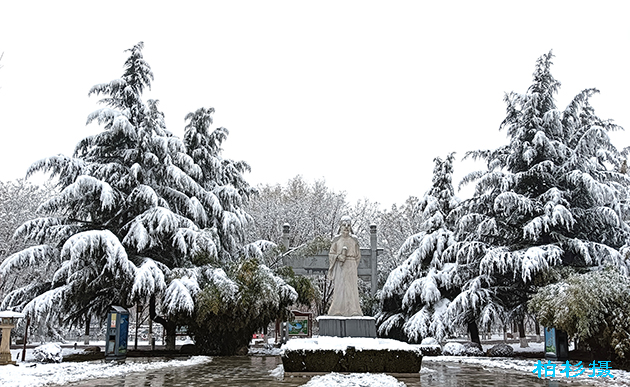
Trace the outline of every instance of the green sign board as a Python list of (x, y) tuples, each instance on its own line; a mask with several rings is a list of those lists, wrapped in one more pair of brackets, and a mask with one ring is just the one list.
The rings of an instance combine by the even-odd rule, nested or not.
[(308, 318), (304, 318), (289, 322), (288, 325), (289, 330), (288, 333), (289, 335), (298, 336), (309, 336), (309, 329)]

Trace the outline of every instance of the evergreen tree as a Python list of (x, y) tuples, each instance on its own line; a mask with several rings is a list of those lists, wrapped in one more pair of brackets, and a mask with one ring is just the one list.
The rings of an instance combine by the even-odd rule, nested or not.
[[(16, 289), (5, 297), (2, 307), (14, 307), (42, 321), (53, 323), (63, 318), (67, 324), (89, 323), (91, 317), (102, 320), (112, 303), (127, 307), (135, 303), (149, 303), (151, 319), (163, 325), (167, 333), (167, 348), (174, 348), (176, 327), (195, 321), (196, 299), (209, 285), (236, 281), (225, 276), (226, 271), (236, 276), (240, 270), (223, 270), (260, 256), (271, 243), (261, 242), (245, 246), (243, 238), (248, 217), (242, 208), (244, 198), (252, 191), (240, 174), (248, 168), (246, 164), (222, 159), (220, 145), (227, 135), (226, 129), (208, 130), (213, 109), (201, 109), (187, 116), (188, 124), (183, 142), (165, 129), (164, 116), (155, 100), (142, 101), (142, 92), (150, 86), (153, 75), (142, 55), (143, 43), (130, 48), (122, 78), (92, 87), (89, 93), (104, 96), (99, 102), (107, 106), (89, 115), (88, 122), (98, 121), (105, 130), (78, 143), (73, 157), (55, 156), (34, 163), (27, 173), (48, 172), (56, 181), (60, 193), (43, 203), (39, 208), (48, 216), (25, 222), (15, 234), (38, 244), (7, 258), (0, 266), (2, 277), (26, 265), (38, 266), (49, 274), (47, 281)], [(270, 276), (277, 284), (275, 290), (285, 295), (262, 300), (276, 305), (275, 311), (294, 297), (294, 291), (276, 276)], [(227, 286), (236, 292), (238, 287)]]
[(401, 265), (391, 271), (381, 293), (381, 312), (377, 315), (378, 335), (419, 343), (424, 337), (432, 336), (442, 341), (451, 331), (451, 327), (445, 323), (445, 313), (450, 301), (460, 285), (453, 274), (456, 270), (456, 264), (442, 261), (442, 253), (455, 242), (453, 231), (447, 221), (447, 216), (456, 205), (452, 183), (453, 163), (454, 155), (450, 154), (445, 160), (438, 158), (434, 159), (433, 186), (417, 204), (418, 211), (421, 215), (420, 232), (410, 235), (397, 253), (403, 261)]
[(522, 322), (526, 312), (526, 302), (539, 286), (553, 279), (555, 267), (569, 266), (577, 270), (612, 265), (626, 272), (629, 262), (625, 259), (629, 229), (623, 219), (627, 212), (628, 176), (619, 172), (624, 158), (610, 142), (607, 132), (619, 128), (611, 122), (596, 116), (588, 100), (597, 90), (589, 88), (578, 94), (564, 110), (556, 109), (554, 97), (561, 85), (550, 73), (552, 52), (538, 59), (532, 83), (525, 94), (511, 93), (506, 95), (507, 115), (501, 126), (507, 132), (509, 143), (495, 150), (469, 152), (465, 156), (486, 161), (487, 170), (470, 174), (461, 183), (477, 182), (474, 197), (464, 202), (450, 215), (456, 220), (456, 237), (458, 242), (446, 250), (443, 260), (459, 264), (458, 276), (464, 281), (460, 292), (449, 305), (449, 316), (453, 324), (482, 324), (485, 329), (493, 324), (499, 326), (510, 320), (519, 322), (522, 338), (524, 334)]

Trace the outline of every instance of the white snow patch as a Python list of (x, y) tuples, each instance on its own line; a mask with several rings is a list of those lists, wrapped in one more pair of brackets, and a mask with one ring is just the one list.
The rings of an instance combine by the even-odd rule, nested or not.
[(366, 386), (375, 387), (402, 387), (407, 385), (391, 376), (384, 374), (368, 374), (370, 373), (344, 375), (335, 373), (328, 374), (314, 377), (307, 383), (303, 386), (312, 387), (330, 387), (334, 386), (339, 387), (362, 387)]
[(367, 350), (396, 350), (419, 351), (419, 348), (403, 342), (391, 339), (363, 338), (358, 338), (346, 337), (342, 338), (329, 336), (321, 336), (316, 338), (300, 339), (291, 339), (280, 348), (283, 350), (323, 350), (344, 351), (349, 347), (355, 347), (356, 351)]
[(284, 369), (282, 364), (279, 364), (277, 367), (269, 372), (271, 376), (279, 380), (282, 380), (284, 377)]
[(62, 353), (62, 349), (60, 345), (56, 343), (46, 343), (35, 348), (33, 351), (34, 356), (37, 362), (43, 363), (52, 362), (57, 363), (61, 363), (63, 358)]
[(269, 346), (267, 347), (250, 347), (247, 353), (251, 356), (281, 356), (283, 351), (279, 348)]
[(464, 356), (466, 353), (466, 349), (463, 344), (456, 342), (449, 342), (444, 345), (442, 352), (444, 355), (455, 356)]
[(178, 367), (196, 365), (211, 361), (211, 357), (203, 356), (196, 356), (186, 360), (155, 361), (149, 362), (145, 360), (136, 361), (128, 358), (125, 364), (119, 364), (115, 362), (78, 362), (43, 364), (32, 365), (28, 363), (19, 363), (19, 366), (4, 366), (0, 375), (0, 386), (5, 387), (34, 387), (52, 384), (65, 384), (83, 380), (112, 377), (137, 372), (168, 367)]

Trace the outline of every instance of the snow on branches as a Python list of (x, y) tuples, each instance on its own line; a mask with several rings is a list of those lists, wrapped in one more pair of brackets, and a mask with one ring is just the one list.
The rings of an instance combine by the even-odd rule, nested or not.
[(54, 259), (58, 254), (58, 250), (51, 246), (47, 245), (40, 245), (27, 248), (8, 257), (0, 264), (0, 276), (5, 277), (13, 271), (19, 270), (25, 266), (34, 266), (42, 264), (45, 265)]
[[(153, 81), (153, 74), (142, 54), (143, 43), (130, 48), (122, 77), (94, 86), (88, 94), (102, 97), (99, 102), (107, 106), (88, 115), (87, 122), (97, 122), (104, 130), (85, 138), (76, 145), (74, 157), (54, 156), (34, 163), (27, 173), (47, 172), (57, 180), (58, 193), (39, 206), (44, 216), (24, 223), (14, 235), (39, 244), (12, 255), (0, 265), (0, 273), (16, 273), (16, 269), (28, 266), (46, 268), (41, 286), (10, 290), (3, 303), (6, 307), (27, 308), (29, 313), (52, 315), (52, 309), (63, 311), (69, 324), (88, 322), (93, 317), (101, 318), (112, 303), (127, 306), (148, 301), (150, 313), (162, 310), (166, 318), (155, 316), (172, 335), (174, 321), (180, 318), (192, 318), (199, 293), (207, 286), (216, 285), (236, 299), (238, 286), (231, 268), (244, 260), (257, 261), (272, 244), (261, 242), (245, 245), (245, 228), (251, 218), (242, 208), (246, 198), (254, 191), (241, 175), (250, 168), (245, 162), (223, 159), (221, 145), (229, 135), (226, 128), (210, 129), (212, 108), (203, 108), (187, 116), (184, 141), (167, 130), (157, 100), (143, 101), (142, 92)], [(291, 300), (295, 291), (271, 273), (261, 269), (269, 284), (260, 301), (278, 305), (281, 300)], [(50, 308), (53, 301), (59, 308)]]

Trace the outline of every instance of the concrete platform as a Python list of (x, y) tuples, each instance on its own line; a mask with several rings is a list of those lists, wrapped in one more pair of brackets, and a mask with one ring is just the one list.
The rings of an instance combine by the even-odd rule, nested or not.
[(285, 374), (307, 374), (337, 372), (356, 372), (418, 375), (421, 367), (422, 355), (420, 349), (403, 342), (389, 339), (359, 338), (344, 338), (325, 336), (309, 339), (292, 339), (283, 346), (282, 360)]
[(348, 337), (361, 337), (376, 338), (376, 331), (375, 318), (368, 316), (355, 316), (351, 317), (331, 316), (319, 316), (317, 320), (319, 324), (319, 336), (325, 336)]

